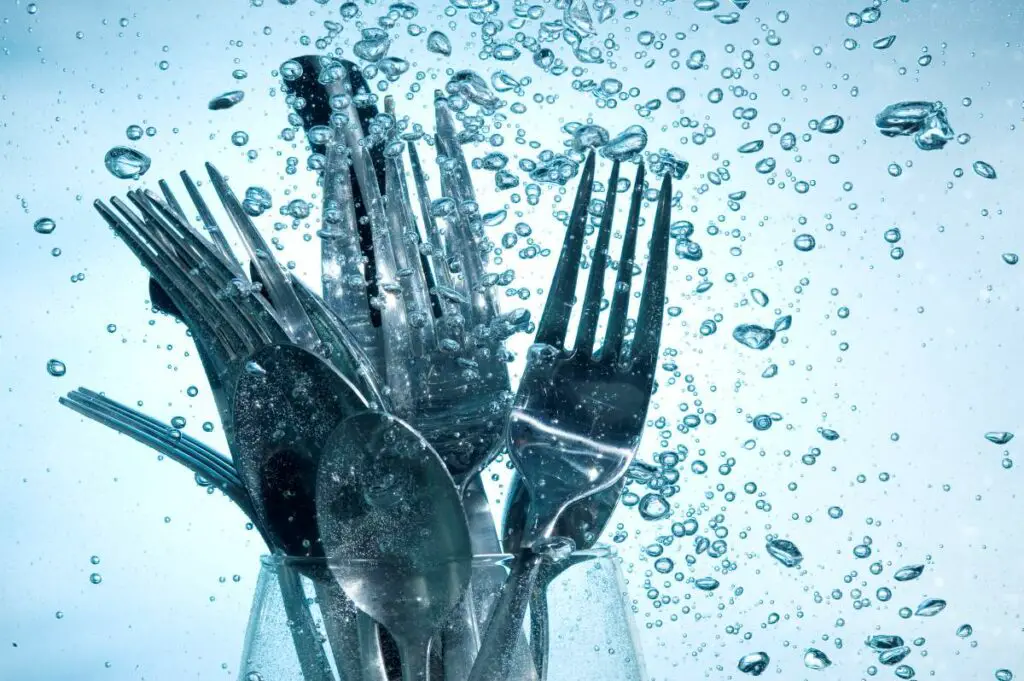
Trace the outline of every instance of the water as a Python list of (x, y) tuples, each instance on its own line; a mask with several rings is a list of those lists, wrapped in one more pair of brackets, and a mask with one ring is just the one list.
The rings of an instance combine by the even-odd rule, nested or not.
[[(396, 99), (397, 121), (378, 120), (382, 138), (418, 139), (435, 187), (430, 108), (435, 88), (451, 95), (477, 190), (479, 228), (504, 310), (525, 306), (539, 319), (585, 153), (600, 153), (590, 226), (601, 217), (610, 159), (623, 159), (612, 253), (617, 256), (637, 159), (649, 162), (645, 201), (655, 201), (659, 171), (677, 179), (666, 320), (654, 405), (626, 499), (603, 540), (616, 548), (653, 680), (694, 677), (994, 678), (1020, 672), (1021, 635), (1009, 605), (1021, 592), (1006, 568), (1020, 560), (1017, 387), (1024, 378), (1015, 354), (1020, 333), (1018, 196), (1021, 105), (1017, 69), (1023, 25), (1019, 5), (1000, 1), (966, 12), (913, 0), (839, 7), (827, 3), (718, 1), (510, 3), (463, 0), (442, 3), (182, 2), (128, 12), (107, 3), (13, 4), (0, 25), (0, 68), (6, 68), (3, 140), (11, 238), (5, 249), (5, 325), (0, 334), (4, 408), (12, 424), (3, 493), (12, 517), (4, 539), (20, 548), (9, 562), (5, 608), (0, 676), (18, 678), (232, 677), (259, 543), (221, 493), (191, 497), (192, 480), (144, 449), (58, 409), (54, 398), (79, 383), (102, 390), (224, 450), (222, 427), (183, 325), (150, 312), (146, 279), (136, 260), (89, 209), (90, 200), (172, 179), (181, 168), (199, 178), (205, 159), (220, 166), (284, 266), (317, 289), (321, 194), (301, 129), (289, 119), (283, 84), (302, 74), (292, 55), (335, 51), (359, 62), (374, 97)], [(651, 210), (646, 207), (632, 273), (635, 293), (643, 276)], [(508, 474), (504, 459), (486, 474), (497, 506)], [(515, 383), (529, 333), (510, 339)], [(104, 555), (102, 585), (89, 586), (93, 554)], [(149, 637), (145, 622), (161, 621), (161, 637)], [(443, 222), (460, 206), (437, 205)], [(240, 586), (216, 577), (242, 571)]]
[(55, 221), (49, 218), (44, 217), (36, 220), (33, 225), (34, 231), (40, 234), (51, 234), (56, 229), (56, 225)]
[(234, 90), (221, 94), (209, 101), (208, 108), (215, 111), (230, 109), (242, 101), (245, 95), (244, 91), (238, 90)]
[(111, 175), (119, 179), (138, 179), (150, 169), (151, 159), (140, 151), (125, 146), (116, 146), (108, 150), (104, 158), (104, 165)]

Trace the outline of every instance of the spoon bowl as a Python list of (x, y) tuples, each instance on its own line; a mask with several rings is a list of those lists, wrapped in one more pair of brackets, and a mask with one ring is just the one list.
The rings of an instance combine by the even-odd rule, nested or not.
[(350, 599), (389, 631), (400, 646), (404, 681), (426, 681), (429, 677), (428, 665), (430, 640), (446, 620), (469, 585), (472, 551), (466, 518), (455, 483), (438, 454), (416, 430), (392, 415), (369, 411), (347, 418), (331, 435), (326, 444), (317, 482), (317, 517), (327, 559), (334, 576)]
[(235, 440), (231, 449), (240, 475), (251, 495), (255, 511), (288, 555), (316, 557), (323, 555), (316, 523), (315, 495), (316, 475), (322, 447), (337, 424), (354, 413), (367, 408), (367, 401), (354, 385), (321, 358), (295, 345), (277, 344), (261, 349), (251, 356), (237, 382), (234, 400)]

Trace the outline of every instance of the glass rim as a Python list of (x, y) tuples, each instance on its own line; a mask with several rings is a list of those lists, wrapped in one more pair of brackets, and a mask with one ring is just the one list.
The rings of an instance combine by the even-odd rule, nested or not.
[[(382, 565), (397, 564), (401, 561), (381, 559), (330, 559), (322, 557), (291, 556), (280, 553), (261, 554), (260, 559), (261, 564), (272, 566), (305, 567), (356, 565), (365, 564), (375, 564)], [(507, 563), (513, 560), (515, 555), (507, 553), (482, 553), (473, 555), (468, 559), (457, 559), (441, 560), (439, 564), (450, 562), (471, 562), (474, 566), (497, 565)], [(611, 548), (604, 545), (598, 545), (589, 549), (573, 551), (566, 559), (596, 559), (605, 558), (613, 555)]]

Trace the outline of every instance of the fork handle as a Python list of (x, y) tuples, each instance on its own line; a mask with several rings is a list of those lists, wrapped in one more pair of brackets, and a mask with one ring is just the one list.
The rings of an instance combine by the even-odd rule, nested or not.
[(503, 587), (501, 595), (494, 608), (475, 663), (467, 681), (507, 681), (512, 671), (512, 663), (519, 648), (520, 634), (531, 595), (536, 588), (543, 557), (529, 549), (517, 553), (513, 561), (510, 573)]
[(292, 571), (282, 569), (278, 571), (278, 579), (285, 611), (303, 678), (307, 681), (333, 681), (334, 677), (323, 648), (316, 636), (316, 627), (311, 614), (305, 602), (305, 595), (302, 584), (297, 574)]
[(531, 594), (530, 599), (530, 649), (538, 681), (546, 681), (547, 675), (550, 644), (550, 627), (547, 597), (547, 590), (548, 586), (556, 574), (550, 565), (541, 570), (538, 584)]

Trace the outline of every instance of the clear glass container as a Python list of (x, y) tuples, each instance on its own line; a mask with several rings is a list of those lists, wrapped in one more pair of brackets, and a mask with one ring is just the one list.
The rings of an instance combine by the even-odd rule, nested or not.
[[(535, 598), (524, 624), (521, 649), (517, 650), (518, 668), (512, 670), (508, 681), (642, 681), (646, 679), (635, 628), (617, 559), (605, 548), (574, 553), (538, 583), (546, 583), (547, 628), (540, 617), (545, 602)], [(320, 607), (341, 594), (325, 561), (264, 555), (245, 639), (239, 675), (240, 681), (347, 681), (338, 669), (352, 664), (352, 651), (357, 650), (355, 621), (364, 615), (336, 616), (337, 607)], [(472, 558), (471, 591), (477, 611), (486, 611), (498, 596), (494, 585), (502, 584), (511, 556), (487, 555)], [(432, 647), (433, 659), (431, 681), (465, 681), (466, 670), (447, 661), (447, 635), (435, 635)], [(389, 680), (400, 681), (397, 650), (387, 634), (380, 634), (380, 645)], [(537, 665), (544, 668), (543, 677), (536, 672)], [(466, 611), (457, 607), (453, 618)], [(481, 633), (486, 623), (479, 622)]]

